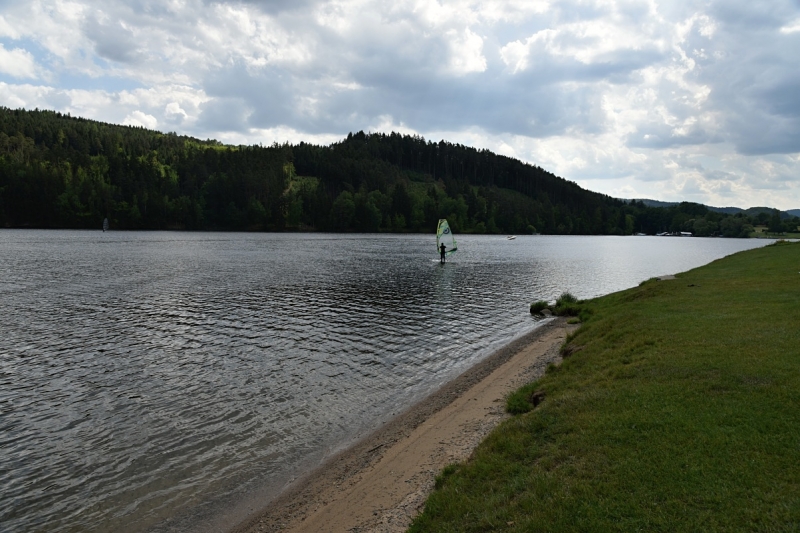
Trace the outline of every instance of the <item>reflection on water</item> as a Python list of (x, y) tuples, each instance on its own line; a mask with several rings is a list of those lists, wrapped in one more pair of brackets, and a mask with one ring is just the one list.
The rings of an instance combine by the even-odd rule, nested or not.
[(753, 240), (587, 237), (459, 237), (459, 254), (440, 266), (432, 236), (72, 232), (68, 231), (1, 231), (0, 238), (0, 520), (4, 530), (114, 531), (183, 528), (192, 517), (210, 517), (256, 490), (274, 491), (296, 471), (313, 466), (323, 455), (369, 429), (503, 343), (535, 326), (527, 307), (532, 300), (553, 299), (566, 289), (582, 299), (630, 287), (652, 276), (683, 271), (727, 254), (764, 244)]

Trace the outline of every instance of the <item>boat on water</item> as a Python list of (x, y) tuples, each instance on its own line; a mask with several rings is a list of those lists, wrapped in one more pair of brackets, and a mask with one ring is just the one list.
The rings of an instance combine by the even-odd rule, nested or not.
[(513, 240), (516, 239), (516, 236), (514, 235), (510, 235), (506, 237), (508, 241), (509, 240)]

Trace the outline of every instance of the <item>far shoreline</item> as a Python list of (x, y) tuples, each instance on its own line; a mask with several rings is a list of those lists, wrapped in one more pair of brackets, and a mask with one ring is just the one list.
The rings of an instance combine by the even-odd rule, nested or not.
[[(379, 235), (383, 236), (398, 235), (431, 235), (429, 231), (340, 231), (305, 229), (286, 229), (282, 230), (272, 229), (267, 230), (261, 229), (254, 230), (240, 229), (213, 229), (209, 228), (201, 229), (177, 228), (123, 228), (117, 229), (111, 228), (105, 231), (101, 228), (40, 227), (14, 226), (3, 226), (0, 230), (17, 231), (64, 231), (112, 233), (132, 233), (136, 232), (151, 233), (180, 233), (203, 234), (219, 233), (224, 234), (244, 234), (251, 235), (262, 234), (279, 235), (283, 234), (292, 235), (302, 234), (313, 235)], [(791, 241), (800, 240), (800, 232), (783, 234), (777, 234), (762, 232), (755, 232), (747, 237), (726, 237), (721, 235), (681, 236), (704, 239), (752, 240), (787, 240)], [(679, 235), (635, 234), (603, 234), (581, 233), (518, 233), (513, 237), (667, 237), (679, 237)], [(509, 233), (480, 233), (467, 231), (458, 234), (462, 236), (478, 236), (501, 237), (506, 239)]]

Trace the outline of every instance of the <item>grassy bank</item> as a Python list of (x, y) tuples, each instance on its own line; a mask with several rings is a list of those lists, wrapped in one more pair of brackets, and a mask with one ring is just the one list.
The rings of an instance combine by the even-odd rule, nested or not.
[(544, 392), (544, 400), (530, 412), (514, 416), (485, 439), (468, 464), (449, 467), (440, 476), (423, 514), (412, 524), (411, 531), (800, 531), (800, 244), (780, 243), (760, 249), (740, 253), (664, 281), (649, 280), (636, 288), (585, 302), (584, 325), (568, 340), (567, 357), (560, 367), (552, 368), (544, 378), (520, 392), (525, 399), (534, 391)]

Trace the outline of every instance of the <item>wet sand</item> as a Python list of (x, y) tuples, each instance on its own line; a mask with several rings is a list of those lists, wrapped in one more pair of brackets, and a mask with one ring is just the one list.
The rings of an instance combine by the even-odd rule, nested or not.
[(434, 484), (435, 476), (448, 464), (466, 460), (475, 448), (491, 430), (508, 417), (504, 410), (507, 393), (543, 375), (548, 363), (560, 362), (559, 349), (570, 327), (563, 319), (555, 319), (497, 351), (354, 445), (332, 457), (316, 470), (292, 483), (281, 495), (244, 521), (228, 531), (232, 533), (247, 533), (283, 531), (298, 532), (403, 532), (422, 508)]

